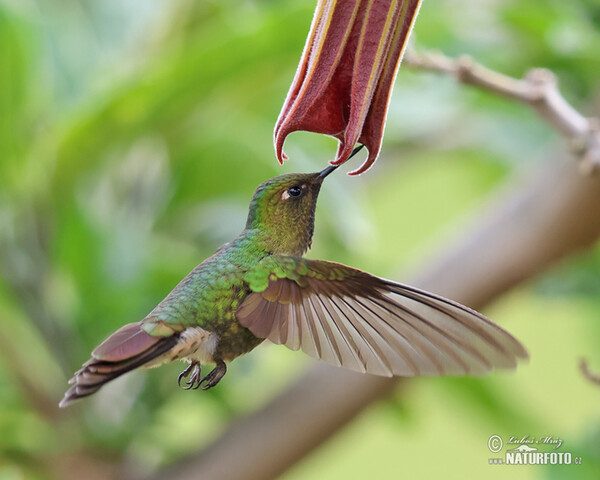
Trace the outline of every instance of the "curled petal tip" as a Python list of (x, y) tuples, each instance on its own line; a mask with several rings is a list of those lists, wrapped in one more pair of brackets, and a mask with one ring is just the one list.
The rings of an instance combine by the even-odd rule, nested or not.
[(379, 151), (372, 151), (374, 152), (369, 151), (369, 155), (366, 161), (358, 168), (352, 171), (348, 172), (348, 175), (355, 176), (355, 175), (359, 175), (363, 173), (369, 169), (375, 162), (378, 156)]
[(358, 169), (348, 172), (347, 175), (352, 176), (357, 176), (362, 174), (367, 169), (362, 167), (364, 167), (364, 163), (363, 166), (362, 166)]
[(284, 164), (284, 161), (288, 159), (288, 157), (285, 153), (281, 152), (277, 152), (276, 157), (279, 164), (282, 165)]
[(285, 139), (285, 134), (281, 135), (280, 131), (277, 131), (274, 138), (276, 157), (279, 163), (283, 166), (284, 160), (288, 160), (288, 156), (284, 153), (283, 146)]
[(352, 147), (355, 143), (347, 143), (343, 140), (339, 144), (337, 150), (336, 157), (331, 163), (337, 165), (345, 163), (352, 155)]

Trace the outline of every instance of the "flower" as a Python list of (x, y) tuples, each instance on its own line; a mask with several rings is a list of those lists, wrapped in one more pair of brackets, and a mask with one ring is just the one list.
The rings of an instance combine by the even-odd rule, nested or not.
[(356, 143), (360, 142), (368, 148), (369, 154), (364, 164), (349, 174), (361, 174), (375, 162), (380, 150), (392, 87), (410, 33), (422, 0), (319, 0), (299, 65), (275, 127), (274, 142), (277, 158), (281, 164), (287, 157), (283, 151), (283, 145), (288, 134), (298, 130), (303, 130), (330, 135), (338, 139), (339, 143), (336, 158), (330, 163), (339, 165), (348, 159)]

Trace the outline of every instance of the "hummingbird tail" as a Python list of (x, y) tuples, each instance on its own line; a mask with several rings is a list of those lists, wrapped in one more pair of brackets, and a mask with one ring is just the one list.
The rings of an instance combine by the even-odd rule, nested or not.
[(140, 322), (127, 324), (111, 335), (92, 352), (92, 358), (83, 364), (82, 368), (76, 372), (69, 382), (72, 386), (68, 389), (59, 405), (62, 408), (67, 406), (75, 400), (88, 396), (96, 392), (106, 383), (132, 370), (145, 365), (173, 348), (178, 342), (178, 334), (166, 337), (159, 337), (150, 335), (143, 330)]

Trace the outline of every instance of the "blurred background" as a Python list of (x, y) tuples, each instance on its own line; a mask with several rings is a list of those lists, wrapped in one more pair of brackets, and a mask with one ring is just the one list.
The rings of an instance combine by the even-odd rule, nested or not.
[[(141, 319), (198, 263), (242, 230), (251, 194), (260, 181), (283, 172), (320, 170), (335, 153), (334, 140), (310, 134), (294, 133), (285, 144), (290, 160), (282, 167), (276, 163), (272, 145), (272, 128), (291, 83), (316, 1), (161, 0), (0, 0), (0, 480), (144, 477), (209, 444), (233, 420), (258, 408), (293, 382), (314, 361), (282, 347), (264, 346), (233, 363), (224, 382), (210, 392), (184, 392), (175, 383), (183, 364), (130, 374), (66, 411), (56, 409), (69, 378), (101, 340), (123, 324)], [(482, 379), (417, 379), (405, 384), (390, 398), (371, 407), (344, 430), (283, 476), (286, 480), (382, 478), (507, 478), (523, 479), (600, 478), (600, 390), (578, 372), (578, 359), (584, 355), (597, 371), (600, 366), (600, 250), (599, 246), (560, 264), (495, 302), (484, 312), (520, 339), (528, 348), (532, 360), (513, 373), (498, 373)], [(487, 197), (515, 177), (567, 152), (568, 146), (526, 108), (444, 78), (402, 68), (397, 80), (381, 156), (375, 167), (361, 177), (331, 176), (322, 191), (311, 257), (336, 260), (403, 282), (445, 245)], [(489, 67), (520, 78), (530, 67), (547, 67), (558, 75), (564, 96), (586, 116), (600, 112), (600, 4), (595, 0), (425, 0), (412, 39), (419, 49), (437, 48), (452, 56), (468, 54)], [(561, 438), (561, 450), (583, 457), (583, 466), (489, 466), (487, 441), (492, 434)]]

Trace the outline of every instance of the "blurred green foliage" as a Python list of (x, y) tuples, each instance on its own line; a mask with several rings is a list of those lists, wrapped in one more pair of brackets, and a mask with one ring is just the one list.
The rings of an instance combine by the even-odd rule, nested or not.
[[(130, 374), (76, 407), (60, 412), (56, 408), (70, 375), (102, 338), (123, 324), (141, 318), (156, 305), (189, 270), (242, 229), (251, 193), (259, 182), (278, 173), (321, 169), (334, 152), (333, 140), (303, 133), (294, 134), (285, 145), (291, 159), (282, 169), (273, 158), (272, 129), (296, 67), (312, 15), (314, 0), (281, 2), (250, 0), (204, 0), (99, 2), (92, 0), (0, 1), (0, 479), (109, 478), (133, 472), (151, 472), (203, 447), (233, 419), (258, 407), (291, 382), (312, 361), (284, 348), (264, 347), (235, 362), (219, 388), (206, 392), (182, 392), (174, 382), (181, 365)], [(600, 413), (597, 388), (580, 377), (576, 360), (584, 354), (597, 369), (600, 364), (600, 248), (568, 261), (496, 303), (487, 313), (527, 344), (533, 360), (513, 374), (498, 374), (482, 379), (416, 379), (394, 397), (369, 411), (285, 477), (289, 479), (322, 478), (476, 478), (505, 478), (507, 468), (513, 478), (598, 478), (600, 459)], [(552, 131), (521, 106), (457, 85), (450, 79), (404, 70), (398, 76), (381, 157), (376, 167), (360, 178), (332, 177), (322, 193), (312, 256), (345, 262), (401, 281), (400, 270), (414, 269), (458, 231), (458, 226), (487, 196), (517, 172), (550, 161), (567, 150)], [(488, 66), (518, 77), (533, 66), (549, 67), (559, 75), (563, 94), (586, 115), (597, 114), (600, 95), (600, 7), (596, 0), (484, 0), (425, 0), (414, 31), (419, 47), (440, 49), (449, 55), (469, 54)], [(564, 450), (584, 457), (582, 467), (506, 467), (488, 465), (487, 439), (493, 434), (561, 437)]]

